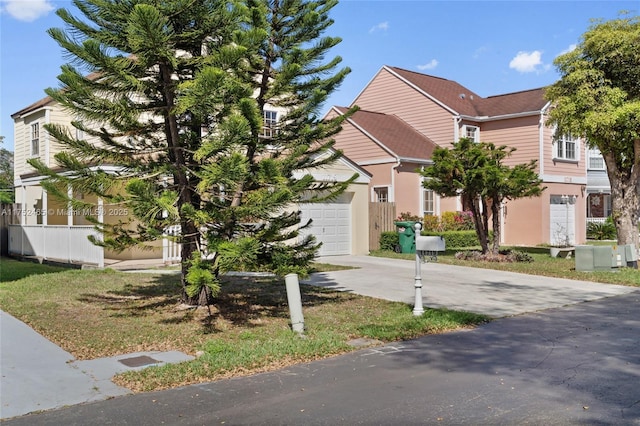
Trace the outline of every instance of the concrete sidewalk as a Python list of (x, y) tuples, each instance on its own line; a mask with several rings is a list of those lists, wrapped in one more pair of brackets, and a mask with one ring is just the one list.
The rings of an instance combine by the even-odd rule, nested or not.
[[(52, 343), (21, 322), (0, 310), (0, 419), (6, 419), (33, 412), (106, 399), (130, 393), (128, 389), (116, 386), (110, 379), (119, 372), (172, 362), (186, 361), (193, 358), (180, 352), (145, 352), (85, 361), (75, 360), (72, 355)], [(507, 316), (579, 303), (637, 291), (635, 288), (543, 277), (473, 268), (428, 263), (422, 265), (423, 303), (425, 307), (443, 307), (480, 313), (496, 317)], [(318, 259), (321, 262), (353, 266), (359, 269), (314, 274), (305, 282), (374, 297), (414, 304), (415, 262), (364, 256), (339, 256)]]
[(194, 358), (177, 351), (165, 352), (146, 352), (82, 361), (75, 360), (73, 356), (45, 338), (28, 326), (5, 312), (0, 311), (0, 419), (5, 419), (33, 412), (53, 409), (83, 403), (102, 400), (131, 393), (128, 389), (116, 385), (110, 380), (115, 374), (129, 370), (136, 370), (152, 365), (186, 361)]

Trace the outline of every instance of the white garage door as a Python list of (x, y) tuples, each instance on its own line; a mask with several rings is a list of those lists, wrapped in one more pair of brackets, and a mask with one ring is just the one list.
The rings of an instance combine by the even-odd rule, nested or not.
[(575, 244), (575, 205), (570, 198), (554, 195), (551, 196), (550, 211), (550, 245), (571, 245)]
[(346, 255), (351, 254), (351, 197), (347, 194), (342, 194), (338, 199), (329, 203), (311, 204), (301, 204), (302, 219), (301, 223), (305, 224), (309, 218), (313, 220), (311, 227), (301, 231), (304, 235), (311, 234), (315, 236), (318, 242), (322, 242), (319, 252), (319, 256), (342, 255)]

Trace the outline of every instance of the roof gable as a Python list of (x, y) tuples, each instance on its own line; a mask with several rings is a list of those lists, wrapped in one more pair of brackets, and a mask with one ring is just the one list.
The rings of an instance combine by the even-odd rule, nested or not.
[[(407, 160), (430, 161), (433, 150), (438, 146), (433, 141), (416, 130), (408, 124), (396, 116), (370, 111), (358, 110), (347, 120), (362, 131), (376, 143), (392, 154), (400, 159)], [(343, 114), (347, 111), (347, 108), (341, 107), (334, 107), (338, 113)]]
[(488, 118), (507, 115), (540, 112), (548, 103), (544, 95), (544, 88), (540, 88), (492, 96), (484, 98), (465, 87), (454, 81), (393, 67), (385, 66), (384, 68), (388, 70), (457, 114), (480, 118)]

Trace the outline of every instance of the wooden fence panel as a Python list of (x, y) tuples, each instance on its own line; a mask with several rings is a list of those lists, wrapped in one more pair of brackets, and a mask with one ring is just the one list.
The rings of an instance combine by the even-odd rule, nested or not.
[(369, 221), (370, 225), (369, 234), (369, 250), (378, 250), (380, 247), (380, 236), (382, 232), (389, 231), (395, 231), (396, 229), (394, 222), (396, 219), (396, 207), (395, 203), (387, 202), (388, 203), (372, 202), (369, 205)]

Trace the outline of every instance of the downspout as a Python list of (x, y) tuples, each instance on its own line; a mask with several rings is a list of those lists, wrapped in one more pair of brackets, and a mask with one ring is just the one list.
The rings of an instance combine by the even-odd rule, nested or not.
[[(543, 180), (544, 172), (544, 129), (545, 125), (544, 120), (544, 109), (540, 111), (539, 130), (539, 161), (538, 159), (539, 167), (539, 175)], [(542, 236), (541, 234), (542, 242), (546, 240), (544, 233), (544, 225), (541, 230)], [(548, 235), (551, 224), (549, 223), (546, 231)], [(546, 205), (543, 201), (542, 206)], [(550, 203), (548, 207), (550, 210)], [(546, 215), (549, 216), (549, 213)]]
[(391, 197), (392, 202), (396, 203), (395, 192), (396, 187), (395, 182), (395, 175), (397, 171), (397, 168), (401, 165), (401, 161), (399, 157), (396, 157), (396, 165), (392, 167), (391, 172), (391, 187), (392, 193), (390, 199)]
[(458, 115), (452, 117), (454, 121), (454, 141), (458, 141), (459, 139), (459, 129), (462, 118)]
[(540, 114), (539, 127), (539, 161), (538, 159), (539, 166), (539, 175), (542, 177), (544, 174), (544, 126), (545, 128), (544, 119), (544, 113), (542, 110)]

